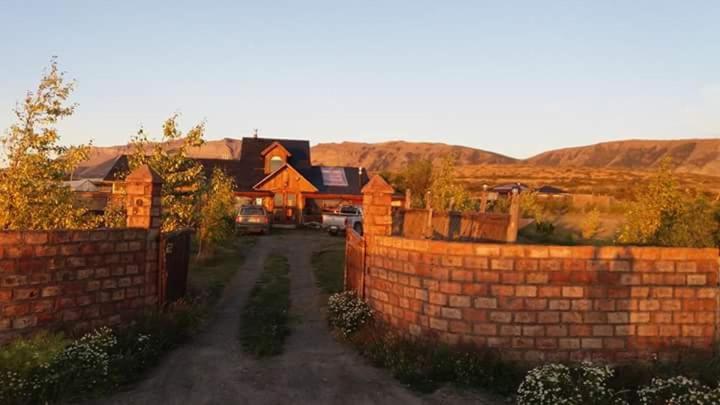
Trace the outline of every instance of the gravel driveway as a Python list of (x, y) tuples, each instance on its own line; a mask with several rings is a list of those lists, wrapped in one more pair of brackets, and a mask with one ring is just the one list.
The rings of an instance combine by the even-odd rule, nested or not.
[[(314, 282), (311, 264), (311, 253), (334, 242), (324, 235), (298, 232), (259, 238), (237, 275), (226, 289), (214, 317), (203, 332), (189, 343), (171, 353), (143, 382), (127, 391), (94, 403), (105, 404), (164, 404), (419, 404), (501, 404), (500, 400), (474, 392), (459, 392), (449, 388), (441, 389), (430, 395), (421, 395), (405, 388), (383, 370), (371, 367), (350, 348), (337, 343), (330, 334), (321, 309), (321, 294)], [(275, 251), (285, 254), (290, 262), (291, 288), (292, 333), (286, 342), (284, 354), (270, 359), (258, 360), (241, 352), (238, 335), (241, 310), (268, 254)]]

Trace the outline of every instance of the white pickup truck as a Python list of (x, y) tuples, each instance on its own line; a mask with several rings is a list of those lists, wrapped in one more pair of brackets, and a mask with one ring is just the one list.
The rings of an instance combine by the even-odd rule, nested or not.
[(353, 229), (357, 232), (362, 235), (363, 231), (363, 224), (362, 220), (363, 216), (362, 209), (358, 207), (348, 205), (340, 207), (337, 213), (331, 214), (323, 214), (322, 219), (322, 228), (327, 231), (331, 235), (337, 235), (348, 228)]

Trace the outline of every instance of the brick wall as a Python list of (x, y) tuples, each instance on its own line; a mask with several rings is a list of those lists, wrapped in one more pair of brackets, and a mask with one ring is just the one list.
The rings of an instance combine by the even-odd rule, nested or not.
[(157, 274), (146, 268), (146, 246), (147, 230), (137, 229), (119, 229), (113, 230), (38, 232), (0, 232), (0, 341), (6, 341), (19, 335), (62, 325), (69, 329), (87, 329), (103, 325), (117, 324), (133, 313), (154, 304)]
[(392, 237), (375, 237), (368, 243), (365, 294), (372, 307), (402, 331), (414, 335), (431, 333), (450, 343), (470, 342), (478, 345), (500, 348), (508, 357), (526, 360), (565, 360), (594, 359), (621, 360), (655, 355), (673, 356), (679, 347), (710, 349), (716, 336), (718, 254), (716, 249), (696, 249), (536, 246), (473, 244), (415, 240)]
[[(716, 340), (718, 301), (718, 250), (714, 249), (566, 246), (461, 243), (392, 237), (386, 228), (366, 226), (365, 245), (366, 254), (363, 283), (359, 291), (376, 311), (400, 332), (415, 336), (432, 335), (448, 343), (466, 343), (499, 349), (508, 358), (529, 361), (602, 360), (617, 361), (649, 357), (673, 358), (686, 349), (711, 350)], [(375, 225), (387, 222), (385, 211), (372, 204), (385, 204), (379, 194), (391, 192), (374, 178), (372, 197), (367, 201), (365, 221)]]
[(0, 343), (44, 329), (85, 330), (103, 325), (115, 325), (125, 322), (138, 313), (148, 308), (156, 308), (158, 301), (158, 279), (160, 208), (159, 194), (161, 181), (148, 167), (142, 167), (127, 176), (127, 189), (128, 229), (102, 229), (86, 231), (73, 230), (20, 232), (14, 231), (0, 231)]

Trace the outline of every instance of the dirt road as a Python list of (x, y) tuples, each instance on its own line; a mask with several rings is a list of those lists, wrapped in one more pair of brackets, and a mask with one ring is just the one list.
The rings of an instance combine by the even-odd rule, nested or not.
[[(498, 404), (502, 402), (471, 392), (460, 393), (448, 388), (437, 391), (431, 395), (420, 395), (405, 388), (384, 371), (370, 366), (351, 349), (336, 342), (329, 332), (321, 310), (320, 293), (314, 282), (311, 264), (311, 253), (333, 241), (324, 236), (305, 233), (285, 233), (259, 239), (234, 279), (226, 289), (218, 307), (217, 314), (210, 322), (205, 331), (188, 344), (171, 353), (142, 383), (128, 391), (97, 402), (104, 404), (184, 404), (455, 404)], [(284, 354), (273, 358), (260, 360), (242, 353), (238, 339), (241, 310), (252, 286), (260, 273), (265, 257), (274, 250), (287, 255), (290, 264), (291, 292), (292, 334), (286, 342)]]

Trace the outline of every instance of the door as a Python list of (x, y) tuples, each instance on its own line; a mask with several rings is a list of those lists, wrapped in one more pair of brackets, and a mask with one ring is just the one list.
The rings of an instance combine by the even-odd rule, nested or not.
[(297, 224), (298, 213), (297, 204), (297, 194), (293, 192), (283, 191), (277, 191), (274, 195), (274, 201), (273, 218), (275, 223), (282, 224)]

